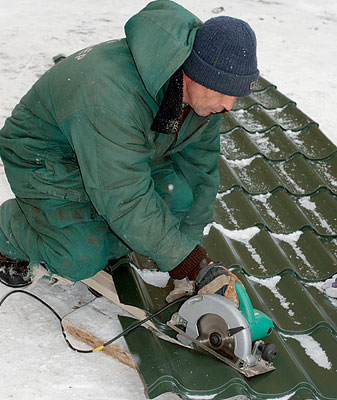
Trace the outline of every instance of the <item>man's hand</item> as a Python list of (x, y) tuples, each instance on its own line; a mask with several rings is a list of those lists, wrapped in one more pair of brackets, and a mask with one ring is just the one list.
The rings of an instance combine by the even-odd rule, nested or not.
[(183, 278), (185, 279), (178, 280), (174, 280), (174, 288), (169, 294), (166, 298), (166, 302), (170, 303), (175, 300), (184, 296), (192, 296), (195, 292), (195, 281), (191, 281), (187, 278)]
[(183, 296), (190, 296), (194, 294), (219, 294), (229, 299), (239, 306), (239, 302), (234, 283), (238, 282), (243, 286), (240, 280), (221, 263), (215, 263), (207, 257), (205, 249), (198, 245), (195, 248), (177, 267), (170, 271), (170, 275), (174, 282), (174, 288), (166, 298), (167, 302), (171, 302)]
[(195, 285), (195, 294), (218, 294), (223, 296), (230, 300), (239, 306), (239, 302), (235, 287), (235, 283), (237, 282), (243, 286), (242, 282), (231, 272), (225, 268), (225, 266), (221, 263), (210, 263), (200, 270), (196, 278)]

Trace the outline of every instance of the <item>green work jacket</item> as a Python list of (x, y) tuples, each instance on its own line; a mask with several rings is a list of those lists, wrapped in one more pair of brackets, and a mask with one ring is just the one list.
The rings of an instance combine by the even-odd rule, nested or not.
[[(91, 46), (68, 57), (45, 73), (33, 86), (14, 110), (11, 129), (4, 128), (0, 135), (1, 156), (6, 160), (8, 167), (6, 171), (15, 195), (22, 198), (45, 198), (68, 199), (74, 201), (91, 201), (97, 211), (107, 222), (114, 233), (124, 240), (127, 245), (135, 251), (153, 258), (162, 271), (169, 271), (181, 262), (202, 239), (203, 228), (211, 219), (219, 181), (218, 169), (220, 116), (201, 117), (190, 111), (177, 136), (152, 131), (150, 127), (157, 112), (169, 80), (173, 73), (180, 67), (191, 52), (196, 32), (201, 23), (194, 15), (172, 1), (160, 0), (150, 3), (125, 24), (125, 38)], [(151, 171), (164, 157), (172, 160), (175, 170), (182, 173), (193, 194), (193, 204), (187, 216), (181, 221), (175, 217), (154, 187)], [(24, 127), (19, 123), (24, 119)]]

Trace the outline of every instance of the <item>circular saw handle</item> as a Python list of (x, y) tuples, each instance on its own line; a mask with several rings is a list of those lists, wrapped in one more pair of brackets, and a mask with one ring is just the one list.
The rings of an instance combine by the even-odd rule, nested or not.
[(240, 283), (236, 282), (235, 287), (240, 302), (239, 309), (243, 315), (246, 319), (250, 328), (252, 342), (263, 338), (267, 336), (272, 332), (273, 326), (273, 321), (265, 314), (258, 310), (254, 309), (251, 301), (244, 287)]

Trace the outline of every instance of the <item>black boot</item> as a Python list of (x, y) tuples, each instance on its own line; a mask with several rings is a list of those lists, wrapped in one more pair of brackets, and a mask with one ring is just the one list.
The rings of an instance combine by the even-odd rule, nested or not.
[(0, 282), (10, 287), (15, 288), (22, 288), (29, 285), (32, 281), (28, 268), (28, 262), (22, 261), (11, 260), (4, 256), (0, 252)]

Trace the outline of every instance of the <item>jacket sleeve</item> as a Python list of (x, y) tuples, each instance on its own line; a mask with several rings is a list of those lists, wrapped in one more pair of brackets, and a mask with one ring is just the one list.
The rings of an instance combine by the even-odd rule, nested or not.
[(182, 221), (180, 229), (181, 231), (201, 244), (203, 239), (203, 228), (211, 221), (214, 209), (213, 203), (218, 190), (219, 182), (218, 160), (220, 152), (220, 138), (219, 133), (221, 118), (219, 115), (211, 116), (211, 120), (202, 133), (199, 140), (191, 143), (178, 153), (171, 156), (171, 157), (181, 171), (192, 190), (194, 200), (191, 208), (189, 212)]
[(152, 258), (163, 272), (171, 270), (190, 254), (197, 244), (194, 240), (179, 230), (179, 222), (172, 214), (166, 204), (154, 189), (149, 163), (150, 157), (150, 151), (146, 145), (146, 139), (142, 131), (130, 121), (124, 121), (109, 111), (102, 109), (92, 111), (92, 116), (82, 112), (71, 116), (62, 124), (62, 128), (67, 135), (76, 154), (85, 188), (98, 213), (107, 221), (113, 232), (123, 240), (129, 247), (135, 251)]

